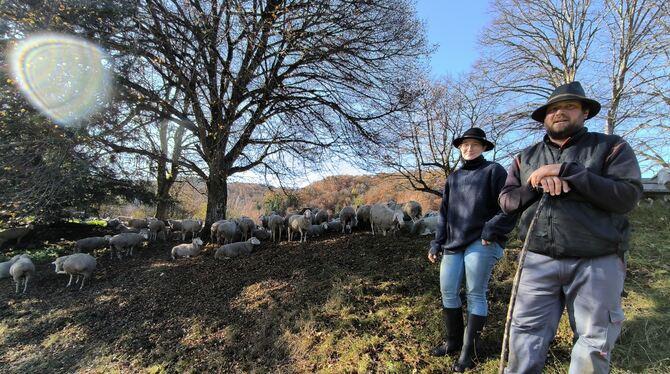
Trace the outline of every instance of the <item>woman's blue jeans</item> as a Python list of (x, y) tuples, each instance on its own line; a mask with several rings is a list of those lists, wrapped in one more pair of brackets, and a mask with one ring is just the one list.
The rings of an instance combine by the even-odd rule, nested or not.
[(466, 281), (467, 309), (469, 313), (481, 316), (488, 316), (487, 300), (486, 296), (490, 277), (494, 266), (503, 254), (503, 248), (497, 243), (493, 242), (485, 247), (479, 239), (472, 243), (463, 251), (451, 251), (445, 250), (442, 259), (440, 269), (440, 284), (443, 306), (447, 308), (458, 308), (462, 305), (459, 292), (464, 273)]

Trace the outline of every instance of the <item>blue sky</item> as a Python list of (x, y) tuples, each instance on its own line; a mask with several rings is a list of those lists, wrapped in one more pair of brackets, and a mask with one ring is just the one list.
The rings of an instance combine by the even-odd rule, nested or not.
[(464, 1), (448, 0), (417, 0), (416, 6), (418, 17), (424, 21), (428, 39), (431, 44), (438, 44), (438, 48), (431, 57), (431, 65), (433, 77), (437, 78), (447, 75), (456, 75), (467, 72), (478, 57), (478, 49), (477, 40), (484, 28), (490, 21), (490, 17), (487, 11), (489, 7), (489, 0), (468, 0)]

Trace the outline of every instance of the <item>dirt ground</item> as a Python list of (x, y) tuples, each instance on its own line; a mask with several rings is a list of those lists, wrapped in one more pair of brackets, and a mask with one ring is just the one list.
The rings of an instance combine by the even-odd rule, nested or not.
[[(96, 253), (98, 264), (95, 274), (80, 292), (77, 287), (64, 288), (69, 277), (55, 273), (50, 263), (37, 264), (36, 276), (26, 295), (15, 295), (13, 280), (4, 278), (0, 283), (0, 365), (2, 372), (18, 373), (35, 372), (104, 372), (112, 368), (121, 372), (153, 371), (158, 372), (309, 372), (319, 369), (301, 356), (309, 355), (308, 348), (296, 347), (295, 337), (301, 333), (313, 310), (322, 309), (334, 287), (345, 278), (358, 277), (374, 284), (412, 276), (425, 265), (423, 260), (417, 268), (392, 268), (385, 265), (423, 258), (430, 238), (385, 238), (364, 233), (350, 235), (332, 234), (307, 243), (264, 243), (249, 257), (218, 261), (213, 258), (214, 246), (208, 246), (202, 256), (171, 261), (169, 251), (176, 242), (156, 242), (138, 250), (132, 257), (112, 260), (106, 251)], [(79, 224), (63, 224), (56, 227), (38, 227), (34, 237), (42, 241), (74, 240), (83, 237), (108, 233), (104, 229)], [(401, 297), (414, 294), (424, 281), (418, 277), (416, 281), (389, 291)]]

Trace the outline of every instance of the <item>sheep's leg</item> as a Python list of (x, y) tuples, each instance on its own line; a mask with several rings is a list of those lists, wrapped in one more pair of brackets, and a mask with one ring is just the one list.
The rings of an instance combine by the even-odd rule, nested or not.
[(372, 234), (375, 235), (374, 224), (371, 220), (371, 226)]
[(72, 282), (73, 278), (73, 274), (70, 274), (70, 276), (68, 284), (67, 283), (66, 288), (70, 286)]
[(17, 293), (19, 293), (20, 284), (20, 280), (21, 279), (15, 281), (16, 284), (15, 291), (15, 293), (19, 294)]
[(86, 277), (82, 275), (82, 281), (81, 285), (79, 289), (80, 290), (83, 288)]
[(31, 277), (29, 273), (28, 276), (27, 274), (24, 281), (24, 285), (23, 294), (25, 294), (26, 293), (29, 281)]

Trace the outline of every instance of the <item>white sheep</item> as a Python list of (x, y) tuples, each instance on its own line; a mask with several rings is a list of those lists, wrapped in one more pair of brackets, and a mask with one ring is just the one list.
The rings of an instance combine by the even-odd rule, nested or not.
[(227, 257), (237, 257), (242, 255), (246, 255), (250, 254), (253, 250), (254, 246), (258, 245), (261, 243), (259, 239), (255, 237), (251, 237), (248, 241), (227, 244), (217, 249), (214, 256), (215, 259), (221, 259)]
[(439, 220), (439, 215), (435, 215), (431, 216), (422, 218), (422, 224), (420, 230), (417, 231), (418, 234), (423, 235), (430, 235), (435, 233), (436, 232)]
[(13, 264), (22, 256), (20, 255), (16, 255), (12, 257), (12, 258), (5, 262), (0, 263), (0, 279), (7, 278), (11, 276), (10, 273), (10, 269)]
[(83, 287), (86, 279), (90, 278), (97, 265), (95, 257), (84, 253), (76, 253), (71, 255), (59, 257), (51, 264), (55, 264), (55, 272), (58, 274), (69, 274), (70, 278), (66, 288), (70, 286), (74, 277), (76, 276), (75, 283), (78, 283), (80, 278), (81, 280), (80, 291)]
[(198, 220), (182, 220), (181, 224), (182, 226), (182, 240), (185, 241), (187, 233), (190, 232), (192, 233), (192, 238), (195, 238), (197, 233), (199, 235), (200, 232), (202, 228), (202, 221)]
[(121, 253), (125, 248), (126, 252), (126, 255), (132, 256), (133, 249), (142, 244), (144, 240), (148, 239), (148, 236), (136, 233), (122, 233), (113, 236), (110, 240), (109, 244), (110, 248), (110, 255), (112, 259), (114, 251), (118, 252), (117, 253), (117, 257), (121, 260)]
[(402, 210), (404, 214), (404, 219), (415, 221), (421, 217), (422, 213), (422, 208), (419, 202), (413, 201), (408, 201), (402, 205)]
[(356, 214), (355, 210), (351, 207), (343, 207), (339, 214), (340, 221), (342, 225), (342, 233), (346, 233), (347, 228), (351, 234), (353, 227), (357, 226), (357, 221)]
[(154, 219), (148, 223), (149, 235), (149, 239), (154, 241), (158, 239), (158, 233), (162, 233), (163, 241), (167, 240), (167, 228), (165, 224), (162, 220)]
[(197, 256), (200, 252), (203, 245), (203, 241), (199, 238), (194, 238), (191, 243), (186, 243), (177, 245), (172, 248), (171, 253), (171, 257), (174, 261), (177, 256), (184, 257), (188, 258), (192, 256)]
[(225, 220), (219, 220), (212, 223), (212, 225), (210, 227), (210, 243), (214, 243), (217, 238), (217, 234), (218, 226), (222, 223), (227, 221)]
[(288, 231), (288, 237), (289, 241), (292, 241), (292, 233), (297, 230), (300, 234), (300, 242), (307, 242), (307, 231), (311, 224), (311, 211), (306, 209), (303, 215), (295, 215), (291, 216), (289, 220)]
[(364, 204), (357, 207), (356, 211), (357, 227), (363, 228), (367, 228), (370, 227), (370, 210), (371, 206), (366, 204)]
[(284, 227), (284, 218), (278, 215), (274, 214), (268, 218), (268, 225), (270, 230), (272, 234), (272, 238), (273, 242), (281, 241), (281, 233)]
[(182, 221), (180, 220), (174, 220), (168, 219), (168, 223), (172, 231), (181, 231), (182, 229)]
[(103, 237), (89, 237), (81, 239), (76, 242), (74, 246), (73, 252), (78, 253), (83, 251), (86, 252), (91, 252), (97, 249), (107, 248), (112, 237), (111, 235), (107, 235)]
[(19, 292), (21, 281), (23, 281), (24, 285), (23, 293), (25, 294), (28, 286), (29, 280), (34, 276), (35, 272), (35, 267), (31, 259), (28, 255), (21, 255), (18, 260), (13, 263), (10, 268), (9, 272), (16, 284), (16, 293), (20, 293)]
[(246, 241), (251, 235), (252, 230), (256, 227), (255, 223), (251, 218), (243, 216), (236, 220), (240, 229), (242, 233), (242, 239)]
[(379, 204), (374, 204), (371, 208), (370, 213), (372, 232), (375, 236), (375, 229), (382, 231), (385, 237), (387, 231), (391, 231), (394, 235), (397, 230), (404, 225), (403, 214), (402, 210), (393, 210), (386, 206)]
[(223, 244), (226, 244), (234, 242), (236, 237), (239, 231), (239, 235), (241, 238), (241, 231), (236, 221), (229, 220), (225, 220), (218, 225), (216, 235), (217, 239), (217, 243), (220, 243), (223, 237)]
[(11, 240), (16, 240), (16, 245), (20, 244), (21, 240), (32, 231), (34, 230), (34, 224), (29, 224), (28, 226), (22, 227), (18, 227), (10, 228), (0, 232), (0, 248), (7, 242)]

